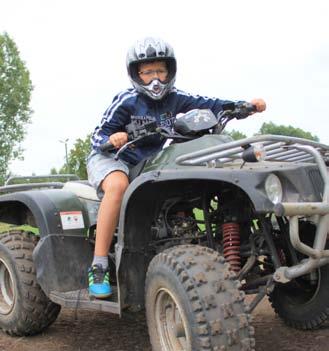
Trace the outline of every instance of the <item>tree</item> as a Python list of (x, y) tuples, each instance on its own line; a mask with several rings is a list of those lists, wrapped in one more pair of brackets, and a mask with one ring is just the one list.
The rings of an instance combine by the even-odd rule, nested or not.
[[(90, 143), (91, 133), (84, 139), (78, 138), (74, 144), (73, 148), (69, 151), (68, 160), (68, 165), (71, 173), (76, 174), (81, 179), (87, 179), (86, 162), (87, 157), (90, 152)], [(66, 173), (66, 165), (64, 165), (58, 173)]]
[(13, 40), (9, 36), (6, 32), (0, 36), (0, 182), (2, 184), (8, 171), (8, 165), (9, 161), (19, 157), (22, 151), (18, 144), (23, 140), (25, 133), (25, 125), (30, 122), (32, 112), (29, 106), (31, 97), (32, 87), (29, 72), (20, 57), (19, 52)]
[(233, 129), (233, 130), (227, 132), (227, 134), (231, 136), (234, 140), (238, 140), (248, 137), (245, 134), (237, 130)]
[(296, 128), (291, 126), (277, 125), (272, 122), (268, 122), (270, 123), (263, 123), (263, 124), (259, 131), (259, 134), (267, 134), (282, 135), (296, 137), (303, 138), (319, 142), (319, 138), (315, 135), (313, 135), (309, 132), (307, 132), (299, 128)]
[(58, 173), (55, 167), (53, 167), (52, 169), (51, 167), (50, 174), (53, 175), (57, 175)]

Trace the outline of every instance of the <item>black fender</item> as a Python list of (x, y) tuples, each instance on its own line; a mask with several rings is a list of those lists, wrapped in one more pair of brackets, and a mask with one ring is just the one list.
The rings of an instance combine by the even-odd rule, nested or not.
[[(148, 171), (135, 178), (126, 191), (121, 208), (119, 223), (118, 240), (116, 251), (117, 277), (120, 289), (120, 305), (132, 304), (137, 305), (143, 304), (145, 274), (149, 263), (152, 258), (148, 245), (150, 238), (150, 226), (157, 209), (157, 200), (161, 195), (163, 200), (169, 191), (182, 192), (186, 184), (191, 184), (194, 189), (201, 189), (206, 192), (208, 183), (215, 187), (228, 186), (235, 188), (246, 196), (256, 214), (274, 213), (274, 205), (269, 199), (266, 193), (265, 184), (267, 176), (271, 173), (279, 175), (284, 189), (284, 201), (318, 201), (322, 197), (313, 195), (313, 187), (308, 174), (314, 170), (314, 165), (283, 164), (267, 162), (244, 165), (234, 165), (221, 168), (214, 168), (202, 166), (173, 166), (164, 162), (163, 168)], [(153, 167), (159, 167), (156, 163)]]
[[(15, 224), (27, 224), (27, 216), (32, 216), (36, 225), (39, 229), (41, 238), (50, 234), (66, 235), (66, 234), (86, 232), (86, 230), (89, 226), (89, 220), (88, 213), (83, 204), (73, 192), (56, 189), (50, 190), (34, 190), (12, 193), (0, 196), (0, 221)], [(76, 211), (81, 212), (84, 224), (83, 228), (64, 230), (61, 219), (61, 212)]]
[[(44, 291), (48, 293), (53, 290), (62, 291), (70, 291), (80, 289), (87, 286), (87, 269), (90, 264), (94, 250), (87, 240), (87, 235), (90, 224), (88, 213), (83, 202), (81, 202), (77, 196), (71, 192), (59, 189), (48, 189), (46, 190), (35, 190), (25, 191), (7, 194), (0, 197), (0, 221), (18, 225), (23, 224), (30, 224), (39, 228), (40, 239), (33, 252), (33, 259), (35, 264), (38, 282)], [(79, 228), (65, 227), (65, 222), (63, 222), (63, 213), (74, 213), (78, 213), (79, 218), (83, 217), (83, 224), (79, 224)]]
[(150, 239), (150, 227), (156, 211), (156, 205), (158, 197), (164, 197), (172, 190), (178, 192), (183, 184), (206, 185), (210, 183), (227, 183), (242, 190), (252, 203), (256, 211), (273, 211), (273, 205), (259, 185), (264, 181), (265, 173), (258, 172), (254, 177), (247, 176), (247, 172), (234, 172), (229, 169), (212, 169), (201, 167), (196, 170), (194, 166), (194, 171), (183, 168), (172, 170), (151, 171), (140, 175), (130, 184), (124, 196), (121, 208), (118, 233), (118, 241), (116, 249), (117, 277), (119, 284), (121, 305), (142, 305), (144, 298), (144, 284), (146, 271), (149, 263), (153, 256), (148, 249), (148, 243)]
[[(8, 223), (20, 225), (23, 224), (30, 224), (39, 228), (40, 236), (42, 237), (50, 234), (51, 233), (55, 233), (64, 234), (60, 222), (60, 218), (57, 214), (58, 210), (55, 205), (43, 191), (25, 191), (24, 192), (20, 192), (3, 195), (0, 198), (0, 221)], [(33, 219), (31, 224), (31, 214)]]

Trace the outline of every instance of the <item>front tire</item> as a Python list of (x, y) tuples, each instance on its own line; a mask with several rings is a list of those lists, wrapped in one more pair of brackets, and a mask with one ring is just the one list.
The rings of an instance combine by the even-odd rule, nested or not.
[(288, 325), (297, 329), (308, 330), (316, 329), (329, 318), (329, 301), (328, 297), (329, 285), (329, 266), (327, 265), (318, 269), (312, 273), (314, 279), (310, 280), (311, 275), (307, 275), (297, 278), (286, 284), (278, 284), (270, 296), (270, 301), (274, 310), (283, 321)]
[(41, 289), (36, 280), (36, 274), (32, 258), (32, 253), (35, 246), (35, 239), (32, 234), (22, 231), (12, 231), (0, 235), (0, 328), (9, 335), (24, 336), (36, 334), (44, 330), (55, 321), (60, 311), (60, 306), (50, 301)]
[[(309, 274), (296, 278), (285, 284), (277, 284), (269, 297), (272, 307), (281, 319), (288, 325), (297, 329), (308, 330), (316, 329), (329, 318), (329, 301), (328, 297), (329, 285), (329, 265), (325, 265), (315, 270)], [(299, 234), (302, 241), (308, 245), (312, 246), (315, 236), (316, 228), (313, 223), (301, 221), (299, 224)], [(297, 252), (297, 256), (301, 261), (305, 256)]]
[(245, 312), (244, 293), (238, 290), (239, 282), (235, 280), (235, 274), (229, 270), (229, 266), (219, 254), (211, 249), (195, 245), (182, 245), (167, 250), (154, 257), (149, 266), (146, 281), (146, 295), (145, 302), (148, 327), (151, 343), (154, 351), (205, 350), (247, 351), (254, 350), (253, 328), (249, 326), (250, 316)]

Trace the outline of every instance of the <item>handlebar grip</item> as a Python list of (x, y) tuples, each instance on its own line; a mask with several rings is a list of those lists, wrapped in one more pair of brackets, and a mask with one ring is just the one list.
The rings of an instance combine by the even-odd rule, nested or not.
[(242, 119), (246, 118), (251, 114), (255, 112), (257, 112), (257, 106), (248, 102), (243, 102), (245, 103), (239, 104), (237, 105), (236, 114), (236, 119)]
[(248, 102), (245, 102), (239, 106), (240, 108), (245, 110), (251, 113), (252, 112), (256, 112), (257, 110), (257, 106), (253, 104)]
[(112, 151), (116, 150), (116, 147), (112, 144), (109, 142), (108, 142), (101, 144), (99, 147), (100, 151), (104, 152), (108, 151)]
[(257, 106), (253, 104), (252, 104), (249, 102), (247, 102), (246, 106), (248, 111), (253, 112), (257, 112)]

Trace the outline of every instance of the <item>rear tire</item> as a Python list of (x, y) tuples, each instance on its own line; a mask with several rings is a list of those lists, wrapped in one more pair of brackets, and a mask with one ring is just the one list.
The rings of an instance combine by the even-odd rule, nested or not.
[(147, 322), (151, 343), (154, 351), (167, 351), (194, 350), (203, 351), (207, 350), (244, 351), (254, 350), (255, 342), (253, 336), (254, 332), (253, 328), (249, 326), (250, 316), (245, 312), (244, 293), (238, 290), (239, 282), (235, 280), (235, 274), (229, 270), (229, 266), (219, 254), (211, 249), (195, 245), (182, 245), (167, 250), (154, 257), (149, 266), (146, 281), (146, 295), (145, 299)]
[(41, 289), (36, 280), (36, 273), (32, 259), (32, 253), (36, 243), (36, 239), (32, 234), (22, 231), (16, 231), (0, 234), (0, 328), (9, 335), (24, 336), (40, 333), (55, 321), (60, 311), (60, 306), (50, 301)]

